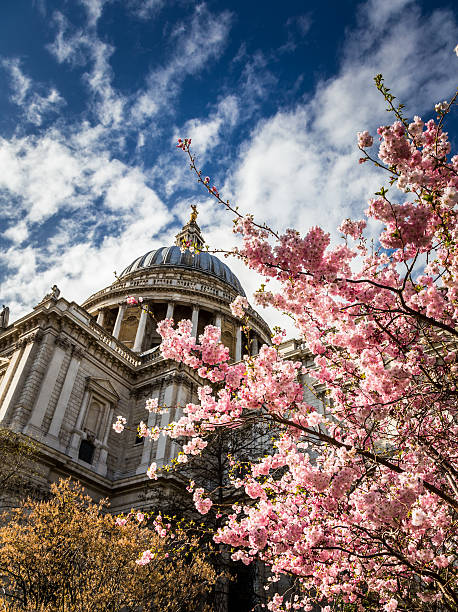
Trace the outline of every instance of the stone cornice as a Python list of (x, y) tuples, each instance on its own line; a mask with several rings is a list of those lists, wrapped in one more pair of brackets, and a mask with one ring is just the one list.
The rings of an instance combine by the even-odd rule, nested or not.
[[(107, 298), (134, 292), (135, 294), (154, 291), (154, 293), (168, 291), (174, 292), (178, 291), (187, 294), (193, 293), (208, 297), (212, 297), (223, 304), (228, 304), (239, 294), (236, 290), (216, 277), (211, 277), (197, 270), (187, 270), (181, 267), (165, 266), (162, 268), (154, 269), (154, 273), (143, 270), (137, 271), (108, 287), (90, 296), (82, 305), (86, 308), (92, 308)], [(164, 277), (158, 277), (158, 272), (164, 273)]]
[[(59, 337), (57, 341), (66, 351), (70, 346), (76, 352), (75, 356), (79, 358), (85, 355), (90, 359), (90, 354), (97, 354), (97, 359), (109, 363), (111, 369), (115, 368), (131, 377), (134, 369), (142, 363), (139, 357), (119, 341), (114, 338), (95, 322), (94, 318), (76, 303), (70, 303), (61, 297), (59, 300), (49, 300), (38, 306), (30, 313), (17, 321), (0, 336), (0, 352), (16, 347), (18, 342), (22, 345), (28, 342), (40, 340), (43, 332), (53, 329)], [(78, 344), (69, 339), (78, 334)], [(24, 335), (34, 328), (35, 334)]]

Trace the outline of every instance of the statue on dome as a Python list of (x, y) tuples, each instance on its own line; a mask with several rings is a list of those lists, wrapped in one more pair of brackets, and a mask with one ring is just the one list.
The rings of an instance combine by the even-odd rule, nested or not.
[(0, 313), (0, 329), (4, 329), (8, 327), (9, 317), (9, 307), (3, 305), (1, 310)]
[(190, 218), (190, 223), (196, 223), (196, 220), (198, 215), (197, 206), (195, 205), (191, 205), (192, 210)]

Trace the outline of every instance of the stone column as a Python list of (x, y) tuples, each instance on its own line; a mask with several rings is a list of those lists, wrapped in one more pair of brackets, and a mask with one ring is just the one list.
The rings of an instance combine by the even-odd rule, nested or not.
[(119, 337), (123, 316), (126, 309), (126, 305), (120, 305), (118, 311), (117, 317), (116, 320), (112, 334), (116, 339)]
[(105, 312), (104, 310), (100, 310), (98, 313), (97, 320), (96, 322), (101, 326), (103, 326), (105, 314)]
[(114, 408), (110, 407), (107, 411), (106, 418), (104, 425), (103, 437), (100, 450), (99, 458), (97, 463), (95, 467), (96, 471), (103, 476), (105, 476), (107, 472), (107, 461), (108, 449), (107, 444), (113, 418)]
[[(27, 342), (27, 340), (20, 341), (19, 352), (16, 357), (13, 356), (14, 362), (8, 379), (10, 383), (6, 382), (7, 388), (4, 389), (4, 397), (0, 407), (0, 423), (6, 421), (13, 406), (17, 393), (21, 387), (21, 383), (24, 379), (26, 374), (26, 367), (28, 359), (33, 347), (34, 342)], [(5, 377), (8, 375), (8, 370)]]
[(42, 381), (39, 394), (27, 426), (25, 432), (30, 435), (38, 434), (42, 435), (41, 427), (52, 393), (54, 389), (59, 372), (66, 354), (66, 350), (69, 345), (67, 340), (59, 337), (55, 339), (55, 348), (46, 372)]
[(81, 361), (83, 356), (83, 351), (77, 347), (74, 350), (63, 384), (61, 391), (52, 419), (48, 433), (48, 437), (51, 438), (50, 442), (59, 447), (59, 435), (62, 424), (67, 408), (70, 397)]
[(197, 306), (193, 306), (192, 315), (192, 331), (191, 335), (195, 338), (197, 337), (198, 323), (199, 311), (199, 307)]
[[(136, 474), (145, 474), (150, 464), (151, 459), (152, 441), (150, 438), (145, 438), (143, 444), (141, 462), (136, 470)], [(148, 417), (147, 424), (148, 428), (153, 427), (155, 419), (157, 415), (155, 412), (149, 412)], [(153, 393), (151, 397), (154, 398), (159, 398), (159, 389)]]
[(133, 350), (135, 352), (141, 352), (142, 347), (145, 334), (146, 326), (148, 315), (147, 309), (145, 311), (146, 306), (142, 308), (139, 322), (134, 343)]
[(221, 330), (222, 326), (222, 317), (221, 313), (216, 313), (215, 318), (215, 326), (219, 327)]
[(174, 304), (173, 302), (169, 302), (167, 308), (166, 318), (169, 319), (173, 318), (174, 310)]
[[(166, 411), (161, 417), (161, 422), (160, 424), (161, 428), (165, 428), (170, 419), (170, 410), (175, 406), (177, 391), (177, 382), (173, 379), (166, 389), (164, 397), (164, 403)], [(156, 454), (156, 461), (159, 468), (166, 463), (165, 459), (166, 455), (166, 438), (161, 433), (158, 443)]]
[[(21, 357), (24, 347), (17, 347), (13, 354), (11, 358), (4, 376), (0, 384), (0, 406), (3, 406), (2, 401), (6, 395), (9, 389), (11, 381), (15, 373)], [(0, 413), (1, 415), (1, 408)]]
[(32, 407), (35, 402), (43, 375), (47, 368), (48, 362), (50, 345), (54, 343), (55, 336), (50, 333), (43, 334), (37, 331), (34, 338), (27, 340), (34, 342), (34, 347), (29, 357), (30, 365), (27, 369), (27, 372), (20, 384), (18, 397), (15, 399), (12, 417), (8, 419), (9, 424), (9, 428), (16, 432), (22, 432), (31, 415)]
[[(170, 415), (169, 422), (172, 420), (176, 421), (180, 419), (183, 414), (183, 408), (189, 400), (188, 388), (182, 381), (178, 386), (176, 398), (176, 410), (173, 408)], [(166, 461), (169, 462), (172, 458), (176, 458), (181, 448), (176, 441), (169, 438), (166, 439)]]
[(83, 398), (74, 429), (71, 439), (69, 451), (70, 456), (77, 460), (79, 450), (79, 446), (81, 439), (81, 428), (83, 421), (89, 402), (91, 395), (90, 390), (86, 388)]
[(236, 346), (235, 361), (240, 361), (242, 357), (242, 330), (240, 326), (238, 326), (236, 332)]

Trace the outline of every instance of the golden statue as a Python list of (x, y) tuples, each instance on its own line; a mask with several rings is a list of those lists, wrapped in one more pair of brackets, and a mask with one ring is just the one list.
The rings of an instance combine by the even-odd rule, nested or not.
[(195, 205), (191, 205), (192, 211), (190, 218), (190, 222), (193, 223), (195, 223), (198, 215), (197, 206)]

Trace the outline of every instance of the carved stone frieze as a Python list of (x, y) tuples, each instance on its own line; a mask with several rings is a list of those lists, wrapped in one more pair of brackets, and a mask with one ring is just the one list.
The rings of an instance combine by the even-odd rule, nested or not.
[(44, 335), (43, 331), (41, 330), (36, 330), (35, 332), (26, 336), (21, 337), (16, 343), (16, 348), (22, 348), (31, 343), (40, 343)]
[(57, 346), (65, 350), (67, 350), (71, 347), (71, 343), (70, 342), (66, 337), (62, 336), (57, 336), (54, 341)]
[(85, 354), (85, 350), (82, 347), (74, 346), (73, 351), (73, 356), (77, 359), (82, 360)]

